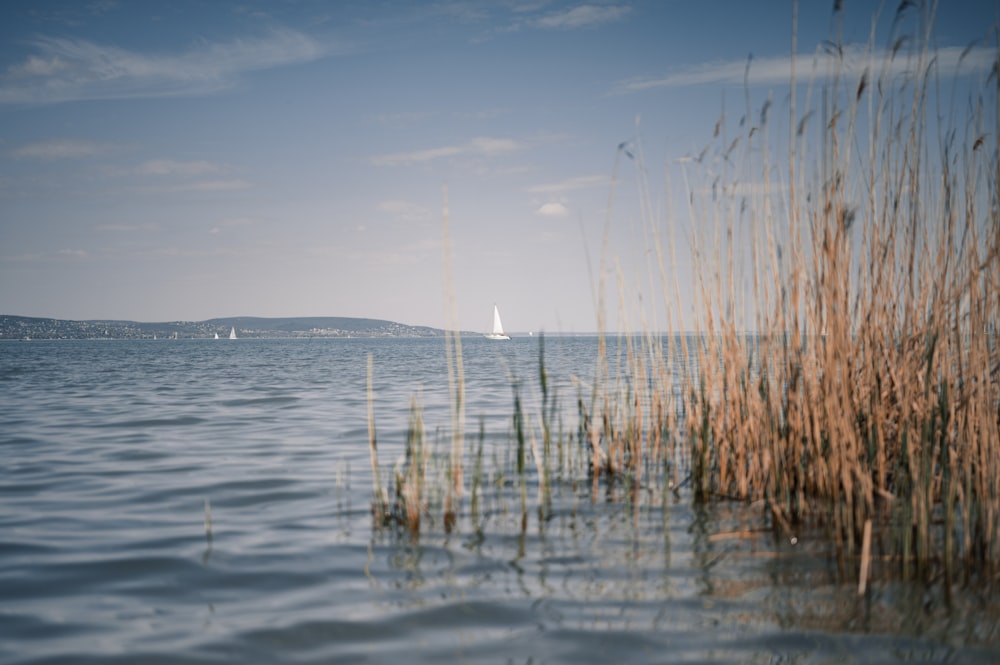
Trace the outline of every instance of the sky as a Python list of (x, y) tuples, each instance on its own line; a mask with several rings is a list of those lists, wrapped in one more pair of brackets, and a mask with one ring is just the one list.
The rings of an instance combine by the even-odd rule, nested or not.
[[(183, 2), (8, 0), (0, 5), (0, 313), (73, 319), (196, 320), (228, 316), (353, 316), (475, 331), (488, 329), (496, 302), (508, 331), (587, 332), (597, 330), (597, 284), (604, 265), (607, 302), (639, 292), (649, 301), (676, 296), (632, 284), (650, 254), (646, 216), (683, 226), (697, 223), (672, 188), (681, 167), (709, 141), (720, 116), (735, 127), (747, 98), (757, 113), (770, 98), (775, 114), (788, 116), (792, 41), (802, 70), (837, 30), (846, 50), (871, 43), (882, 50), (898, 3), (843, 0), (836, 21), (833, 1), (799, 1), (794, 31), (792, 2), (661, 0), (443, 0), (439, 2), (279, 0)], [(962, 75), (981, 84), (996, 52), (997, 1), (942, 2), (934, 21), (935, 43), (953, 65), (966, 47)], [(693, 289), (683, 243), (671, 266), (683, 300)]]

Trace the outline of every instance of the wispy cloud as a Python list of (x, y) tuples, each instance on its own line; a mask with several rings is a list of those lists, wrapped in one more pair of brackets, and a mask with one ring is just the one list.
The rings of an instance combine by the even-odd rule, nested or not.
[(48, 7), (49, 3), (37, 3), (31, 10), (31, 15), (37, 20), (43, 22), (51, 22), (72, 27), (84, 25), (94, 18), (113, 10), (120, 4), (115, 0), (96, 0), (92, 2), (67, 3), (60, 6), (53, 3)]
[(219, 235), (229, 229), (247, 226), (252, 226), (257, 223), (254, 219), (246, 217), (237, 217), (223, 220), (217, 225), (211, 228), (208, 232), (212, 235)]
[[(622, 82), (614, 90), (619, 93), (635, 93), (653, 89), (703, 85), (787, 85), (791, 80), (791, 59), (786, 56), (769, 57), (704, 63), (679, 68), (660, 77), (638, 78)], [(859, 77), (866, 68), (872, 75), (893, 77), (914, 74), (918, 61), (904, 53), (893, 54), (885, 50), (872, 51), (860, 46), (845, 46), (840, 55), (824, 51), (797, 56), (797, 81), (823, 83), (839, 71), (840, 75), (853, 75)], [(995, 49), (977, 46), (963, 48), (955, 47), (942, 47), (929, 54), (941, 76), (972, 75), (988, 72), (997, 59)], [(930, 58), (922, 64), (929, 64)]]
[(554, 194), (561, 193), (573, 190), (606, 185), (609, 183), (609, 177), (605, 175), (593, 175), (589, 176), (580, 176), (553, 183), (540, 184), (530, 187), (526, 190), (532, 193)]
[(117, 147), (112, 144), (102, 143), (92, 141), (71, 139), (53, 139), (24, 145), (12, 151), (13, 156), (20, 158), (47, 160), (78, 159), (91, 157), (110, 152)]
[(368, 119), (371, 123), (396, 128), (409, 128), (445, 117), (463, 120), (486, 121), (509, 114), (510, 110), (506, 108), (491, 108), (475, 111), (459, 111), (448, 114), (436, 110), (415, 112), (386, 113), (373, 115)]
[(216, 179), (198, 179), (182, 182), (161, 183), (137, 186), (134, 191), (149, 193), (159, 193), (204, 192), (233, 191), (253, 188), (253, 182), (238, 178), (218, 178)]
[(143, 244), (126, 244), (128, 245), (98, 247), (91, 249), (65, 247), (38, 252), (13, 255), (0, 255), (0, 263), (23, 264), (50, 264), (85, 261), (102, 261), (106, 262), (119, 260), (140, 261), (166, 257), (171, 258), (212, 258), (240, 256), (274, 259), (276, 252), (272, 245), (235, 247), (230, 245), (222, 246), (207, 246), (203, 244), (193, 247), (185, 247), (173, 245), (159, 246), (147, 246)]
[(391, 215), (397, 221), (408, 223), (412, 223), (425, 222), (431, 219), (431, 212), (424, 206), (411, 202), (396, 200), (381, 201), (377, 206), (377, 211)]
[(422, 112), (410, 112), (388, 113), (378, 114), (370, 117), (371, 122), (380, 125), (400, 128), (409, 127), (424, 122), (437, 116), (439, 112), (433, 111), (424, 111)]
[(208, 180), (177, 184), (166, 187), (169, 191), (201, 191), (205, 192), (214, 191), (226, 191), (246, 189), (252, 187), (252, 183), (242, 179), (220, 179), (218, 180)]
[(432, 148), (416, 151), (375, 156), (370, 160), (373, 164), (383, 166), (391, 166), (426, 162), (448, 157), (469, 156), (489, 157), (511, 153), (521, 148), (521, 144), (511, 139), (484, 137), (479, 137), (462, 144)]
[(138, 168), (139, 174), (154, 176), (182, 176), (186, 177), (219, 173), (225, 170), (219, 164), (201, 160), (184, 162), (162, 159), (144, 161)]
[(331, 46), (300, 32), (284, 28), (274, 30), (264, 36), (221, 42), (205, 42), (179, 53), (147, 54), (79, 39), (40, 37), (33, 42), (35, 52), (9, 67), (0, 79), (0, 103), (51, 103), (78, 100), (174, 96), (211, 93), (233, 87), (243, 73), (316, 60), (332, 52)]
[(143, 223), (141, 224), (101, 224), (96, 226), (95, 230), (106, 232), (130, 233), (139, 232), (155, 232), (160, 228), (157, 224), (151, 223)]
[(264, 252), (262, 248), (249, 247), (245, 248), (222, 247), (212, 248), (184, 248), (171, 246), (133, 252), (123, 256), (134, 259), (155, 258), (153, 257), (209, 258), (235, 256), (261, 256)]
[(527, 30), (567, 30), (590, 29), (621, 20), (632, 12), (632, 7), (627, 4), (605, 4), (589, 3), (572, 6), (553, 11), (547, 7), (548, 1), (521, 2), (505, 8), (509, 12), (511, 21), (471, 39), (473, 43), (488, 41), (501, 35)]
[(27, 253), (7, 255), (0, 254), (0, 262), (22, 265), (28, 264), (47, 263), (53, 263), (69, 261), (82, 260), (89, 258), (90, 254), (87, 250), (76, 248), (63, 248), (59, 249), (41, 252)]
[(251, 182), (240, 178), (222, 177), (232, 169), (224, 165), (204, 160), (178, 161), (167, 159), (154, 159), (145, 161), (129, 172), (143, 176), (147, 176), (157, 183), (139, 188), (145, 191), (160, 192), (197, 192), (230, 191), (247, 189), (253, 186)]
[(405, 265), (416, 265), (426, 263), (428, 255), (435, 256), (440, 252), (440, 241), (436, 238), (425, 238), (412, 242), (403, 244), (397, 247), (385, 246), (383, 242), (379, 247), (368, 249), (350, 249), (344, 253), (338, 250), (338, 254), (343, 254), (346, 260), (360, 263), (368, 268), (382, 266), (387, 267)]
[(619, 20), (630, 12), (631, 8), (626, 5), (604, 5), (584, 4), (557, 12), (548, 14), (535, 20), (533, 25), (538, 28), (553, 29), (575, 29), (596, 26), (602, 24)]

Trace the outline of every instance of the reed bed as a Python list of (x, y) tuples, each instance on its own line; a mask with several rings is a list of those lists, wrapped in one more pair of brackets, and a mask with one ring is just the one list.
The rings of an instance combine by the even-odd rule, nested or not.
[[(586, 478), (594, 501), (601, 490), (639, 506), (688, 484), (693, 502), (735, 500), (762, 507), (776, 532), (793, 541), (800, 531), (825, 528), (845, 574), (857, 576), (862, 593), (874, 563), (909, 579), (1000, 582), (1000, 272), (999, 57), (984, 82), (958, 103), (939, 101), (944, 79), (936, 63), (930, 17), (904, 1), (885, 49), (876, 48), (874, 33), (861, 70), (847, 68), (837, 39), (822, 47), (812, 69), (825, 68), (818, 94), (809, 83), (802, 106), (797, 106), (798, 80), (791, 87), (787, 133), (771, 131), (771, 101), (753, 109), (749, 93), (738, 136), (727, 136), (728, 118), (721, 118), (711, 141), (681, 172), (694, 231), (681, 246), (673, 232), (677, 219), (654, 216), (641, 146), (631, 148), (652, 263), (649, 281), (663, 298), (667, 331), (605, 333), (603, 275), (609, 274), (606, 237), (598, 290), (599, 348), (593, 385), (579, 385), (573, 427), (562, 429), (563, 410), (550, 390), (541, 339), (537, 391), (530, 410), (523, 399), (525, 384), (512, 381), (511, 439), (517, 460), (484, 469), (481, 428), (477, 453), (465, 445), (461, 347), (457, 336), (448, 343), (455, 407), (449, 452), (433, 473), (416, 404), (403, 469), (394, 475), (396, 508), (386, 505), (372, 446), (376, 504), (413, 535), (421, 529), (420, 517), (436, 510), (427, 483), (443, 488), (439, 510), (446, 529), (454, 528), (465, 485), (464, 466), (472, 466), (472, 528), (481, 528), (485, 488), (506, 488), (516, 497), (522, 533), (529, 523), (529, 487), (536, 489), (539, 520), (545, 520), (553, 484), (573, 487)], [(681, 311), (680, 289), (692, 276), (676, 274), (676, 255), (689, 251), (694, 262), (695, 312)], [(630, 301), (619, 270), (619, 307)], [(902, 28), (917, 11), (913, 35)]]
[[(731, 143), (719, 143), (713, 185), (718, 193), (705, 208), (691, 211), (710, 231), (694, 241), (703, 312), (698, 376), (689, 378), (684, 428), (691, 442), (692, 478), (696, 498), (725, 497), (764, 502), (784, 530), (811, 519), (828, 526), (844, 564), (861, 552), (868, 532), (879, 552), (894, 557), (903, 576), (980, 571), (995, 575), (1000, 558), (1000, 360), (995, 329), (1000, 317), (1000, 217), (998, 213), (997, 68), (962, 106), (967, 112), (949, 120), (930, 94), (942, 85), (931, 45), (930, 19), (921, 15), (916, 35), (893, 34), (885, 52), (870, 49), (865, 68), (853, 74), (843, 67), (843, 46), (832, 41), (823, 60), (831, 69), (819, 103), (797, 117), (792, 90), (787, 181), (771, 182), (766, 105)], [(738, 255), (742, 250), (751, 274), (755, 335), (742, 333), (735, 305), (748, 294), (735, 285), (747, 282)], [(905, 2), (897, 14), (897, 28), (912, 8)]]

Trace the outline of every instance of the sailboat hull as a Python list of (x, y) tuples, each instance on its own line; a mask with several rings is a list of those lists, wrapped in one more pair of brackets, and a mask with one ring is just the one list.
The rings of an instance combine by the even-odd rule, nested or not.
[(484, 337), (491, 340), (510, 340), (510, 337), (504, 332), (497, 305), (494, 305), (493, 319), (493, 323), (491, 332), (485, 334)]

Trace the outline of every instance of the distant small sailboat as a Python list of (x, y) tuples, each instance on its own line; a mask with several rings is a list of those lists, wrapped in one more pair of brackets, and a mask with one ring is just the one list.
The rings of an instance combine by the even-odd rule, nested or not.
[(217, 332), (214, 335), (214, 339), (219, 339), (219, 336)]
[(491, 332), (485, 334), (485, 338), (493, 340), (510, 340), (510, 337), (504, 332), (498, 308), (498, 307), (495, 303), (494, 307), (492, 328)]
[(233, 340), (237, 339), (237, 337), (236, 332), (234, 327), (232, 327), (229, 335), (229, 339)]

